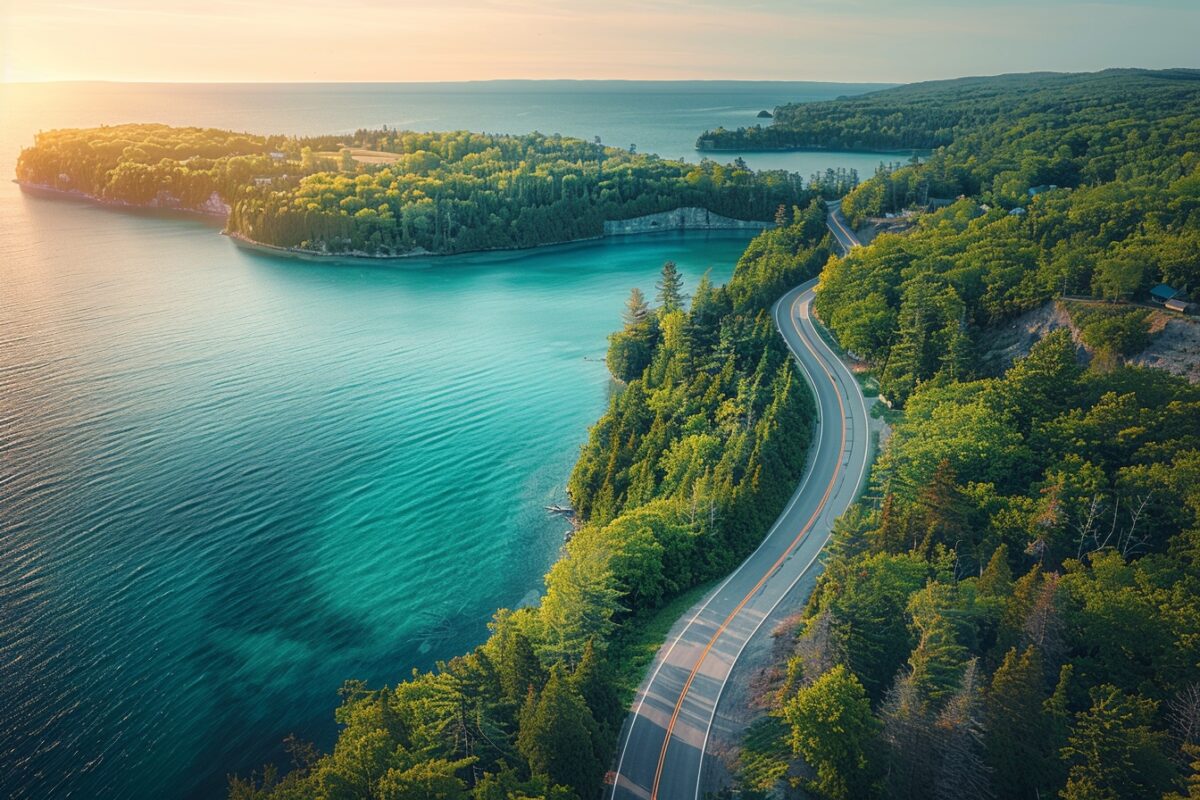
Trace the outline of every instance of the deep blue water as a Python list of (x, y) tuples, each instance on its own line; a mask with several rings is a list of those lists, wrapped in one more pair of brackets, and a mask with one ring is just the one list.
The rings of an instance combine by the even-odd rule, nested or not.
[[(674, 258), (692, 286), (706, 268), (723, 281), (746, 242), (744, 235), (662, 235), (498, 255), (458, 257), (397, 267), (291, 262), (241, 252), (202, 222), (115, 212), (88, 205), (26, 197), (7, 182), (0, 186), (0, 797), (202, 797), (222, 794), (226, 773), (247, 771), (280, 755), (279, 743), (288, 732), (329, 745), (336, 688), (347, 677), (388, 684), (479, 643), (494, 608), (533, 600), (562, 542), (563, 525), (547, 517), (542, 506), (565, 499), (564, 481), (588, 426), (603, 410), (609, 388), (602, 355), (630, 286), (651, 290), (660, 263)], [(704, 127), (750, 123), (760, 108), (851, 91), (815, 85), (461, 85), (449, 88), (361, 86), (96, 86), (0, 87), (0, 174), (10, 176), (17, 151), (38, 128), (148, 120), (283, 132), (341, 131), (363, 126), (559, 131), (679, 157)], [(871, 169), (879, 157), (842, 154), (755, 154), (750, 163), (810, 172), (831, 164)]]

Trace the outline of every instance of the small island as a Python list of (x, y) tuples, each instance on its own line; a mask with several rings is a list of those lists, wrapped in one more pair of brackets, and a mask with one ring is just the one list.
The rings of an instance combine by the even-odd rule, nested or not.
[(758, 112), (757, 118), (762, 119), (772, 119), (774, 115), (769, 111), (764, 109)]
[(307, 258), (345, 257), (388, 258), (521, 248), (589, 239), (613, 234), (675, 229), (759, 229), (771, 225), (780, 207), (806, 206), (813, 196), (799, 176), (783, 171), (753, 172), (742, 164), (684, 163), (553, 134), (497, 135), (462, 131), (430, 133), (390, 130), (360, 130), (351, 136), (264, 136), (213, 129), (132, 124), (98, 128), (56, 130), (39, 134), (18, 160), (16, 179), (28, 191), (68, 195), (120, 207), (164, 209), (223, 217), (226, 233), (242, 245)]

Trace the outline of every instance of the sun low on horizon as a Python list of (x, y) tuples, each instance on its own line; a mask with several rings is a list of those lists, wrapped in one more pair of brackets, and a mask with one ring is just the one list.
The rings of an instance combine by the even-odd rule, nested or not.
[(1178, 0), (1104, 0), (1097, 2), (1006, 0), (991, 4), (923, 0), (902, 6), (877, 0), (733, 3), (723, 0), (586, 3), (569, 0), (500, 3), (490, 0), (385, 3), (372, 0), (241, 3), (219, 0), (203, 3), (174, 0), (117, 0), (103, 3), (9, 0), (0, 8), (0, 55), (4, 82), (95, 80), (149, 82), (367, 82), (569, 78), (580, 79), (735, 79), (899, 82), (965, 75), (1037, 70), (1082, 71), (1123, 64), (1165, 68), (1193, 65), (1200, 7)]

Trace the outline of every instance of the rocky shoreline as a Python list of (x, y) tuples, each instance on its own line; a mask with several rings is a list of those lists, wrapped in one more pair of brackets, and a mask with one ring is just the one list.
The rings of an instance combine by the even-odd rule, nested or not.
[(148, 204), (139, 204), (104, 198), (73, 189), (64, 189), (49, 185), (18, 180), (14, 180), (24, 193), (56, 199), (65, 199), (89, 203), (113, 209), (129, 211), (158, 211), (189, 215), (224, 221), (228, 216), (231, 207), (214, 192), (201, 207), (185, 207), (174, 197), (163, 192)]

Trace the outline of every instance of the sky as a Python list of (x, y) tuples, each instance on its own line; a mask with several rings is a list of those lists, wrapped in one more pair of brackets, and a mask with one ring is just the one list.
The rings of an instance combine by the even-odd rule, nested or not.
[(1033, 70), (1084, 71), (1113, 66), (1200, 67), (1200, 0), (741, 0), (361, 0), (0, 0), (0, 64), (3, 81), (80, 80), (153, 81), (420, 81), (526, 78), (731, 79), (898, 82)]

